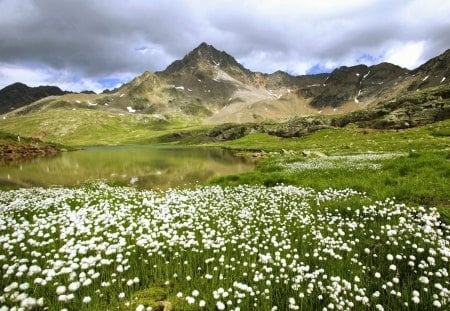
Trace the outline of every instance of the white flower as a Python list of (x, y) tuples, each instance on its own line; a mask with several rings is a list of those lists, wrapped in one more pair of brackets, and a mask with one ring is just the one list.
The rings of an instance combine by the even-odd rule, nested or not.
[(70, 284), (69, 285), (68, 287), (69, 291), (73, 292), (77, 290), (80, 286), (81, 285), (80, 282), (74, 282)]
[(195, 297), (197, 297), (199, 295), (199, 291), (197, 290), (193, 290), (192, 292), (192, 296)]
[(420, 276), (422, 277), (419, 277), (419, 282), (423, 283), (424, 284), (429, 284), (429, 281), (428, 277), (424, 276)]
[(61, 295), (65, 293), (66, 291), (66, 287), (61, 285), (62, 286), (58, 286), (56, 289), (56, 293), (57, 295)]
[(30, 284), (26, 282), (21, 284), (20, 283), (19, 289), (23, 291), (27, 290), (30, 286)]
[(226, 307), (224, 303), (220, 301), (219, 300), (216, 304), (216, 308), (219, 310), (225, 310), (225, 306)]
[(186, 299), (187, 303), (190, 304), (194, 304), (195, 302), (195, 298), (190, 296), (187, 296)]
[(388, 254), (386, 258), (387, 258), (388, 261), (392, 261), (394, 258), (392, 254)]
[(382, 305), (378, 304), (375, 306), (377, 311), (384, 311), (384, 307)]
[(136, 311), (144, 311), (145, 310), (145, 306), (144, 306), (141, 304), (137, 306), (135, 310)]
[(199, 303), (199, 307), (202, 308), (206, 306), (206, 302), (204, 300), (200, 300)]
[(91, 297), (87, 296), (85, 296), (82, 301), (83, 303), (87, 304), (91, 302)]
[(441, 308), (441, 306), (442, 306), (440, 301), (436, 300), (433, 301), (433, 306), (437, 308)]

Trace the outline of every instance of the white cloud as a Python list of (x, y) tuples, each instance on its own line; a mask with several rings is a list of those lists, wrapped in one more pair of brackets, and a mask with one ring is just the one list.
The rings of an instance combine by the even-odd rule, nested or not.
[(390, 48), (387, 52), (385, 57), (385, 61), (410, 69), (415, 69), (425, 61), (423, 58), (423, 53), (425, 45), (425, 41), (418, 42), (412, 42), (397, 44)]
[[(98, 93), (103, 91), (106, 88), (94, 78), (81, 78), (72, 74), (65, 70), (56, 70), (51, 68), (39, 66), (40, 67), (34, 67), (22, 65), (15, 65), (0, 63), (0, 89), (15, 82), (21, 82), (27, 84), (28, 86), (35, 87), (42, 85), (57, 85), (63, 90), (68, 90), (78, 92), (87, 90), (91, 90)], [(112, 78), (124, 81), (129, 81), (137, 74), (129, 73), (122, 73), (120, 74), (115, 74)], [(120, 86), (122, 84), (118, 82), (113, 88)], [(101, 77), (104, 79), (109, 77)]]

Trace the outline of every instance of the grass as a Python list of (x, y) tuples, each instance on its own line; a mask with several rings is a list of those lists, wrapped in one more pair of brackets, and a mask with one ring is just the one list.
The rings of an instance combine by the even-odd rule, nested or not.
[[(376, 170), (368, 169), (356, 169), (346, 166), (329, 169), (312, 169), (290, 172), (285, 165), (291, 162), (300, 161), (305, 161), (305, 158), (295, 157), (286, 157), (282, 158), (278, 156), (267, 159), (260, 162), (256, 171), (242, 174), (215, 178), (212, 183), (223, 185), (256, 184), (263, 184), (267, 186), (272, 186), (278, 184), (289, 184), (322, 190), (332, 186), (339, 189), (348, 187), (368, 194), (372, 197), (379, 199), (394, 197), (404, 202), (415, 205), (436, 206), (443, 208), (450, 208), (450, 197), (448, 189), (450, 189), (450, 152), (415, 152), (405, 156), (387, 160), (377, 161), (382, 167)], [(326, 157), (320, 161), (327, 161)]]
[(112, 113), (91, 109), (77, 109), (76, 111), (60, 108), (0, 120), (0, 129), (3, 131), (23, 136), (35, 137), (47, 142), (54, 142), (72, 146), (107, 145), (147, 144), (157, 137), (182, 129), (186, 130), (202, 128), (193, 121), (187, 121), (183, 119), (174, 117), (168, 119), (156, 118), (152, 116), (136, 114), (122, 114)]
[(0, 280), (0, 303), (10, 308), (61, 310), (147, 310), (148, 306), (158, 311), (170, 305), (174, 310), (275, 310), (308, 310), (337, 309), (340, 304), (344, 309), (367, 310), (427, 310), (437, 306), (447, 309), (450, 284), (448, 273), (450, 226), (443, 224), (435, 210), (413, 207), (388, 199), (379, 201), (350, 189), (316, 191), (312, 189), (287, 186), (266, 187), (256, 186), (219, 187), (214, 186), (156, 192), (94, 184), (76, 188), (25, 189), (0, 193), (0, 258), (2, 273)]
[(450, 147), (450, 137), (449, 133), (450, 123), (450, 119), (421, 127), (404, 130), (375, 130), (350, 127), (321, 130), (304, 137), (298, 138), (281, 138), (263, 133), (257, 133), (251, 134), (239, 139), (218, 144), (224, 147), (234, 149), (253, 151), (263, 150), (268, 151), (292, 150), (296, 151), (307, 150), (319, 150), (330, 155), (335, 154), (352, 154), (372, 152), (382, 152), (401, 151), (406, 152), (412, 149), (421, 150), (438, 150)]
[[(348, 187), (367, 193), (372, 197), (379, 199), (390, 197), (395, 197), (410, 204), (439, 207), (443, 216), (449, 220), (450, 198), (450, 151), (450, 136), (446, 135), (450, 126), (450, 121), (448, 120), (419, 128), (397, 131), (382, 131), (353, 128), (328, 129), (322, 130), (305, 137), (284, 139), (259, 133), (246, 136), (237, 140), (219, 144), (227, 148), (251, 151), (268, 151), (293, 150), (295, 155), (282, 155), (278, 154), (260, 161), (255, 172), (216, 178), (211, 183), (220, 185), (263, 184), (269, 186), (280, 184), (289, 184), (317, 189), (325, 189), (331, 185), (339, 189)], [(381, 166), (378, 170), (368, 169), (356, 169), (346, 166), (323, 169), (314, 169), (291, 171), (287, 169), (289, 163), (307, 161), (312, 159), (301, 156), (300, 151), (313, 150), (320, 151), (330, 156), (375, 153), (403, 153), (402, 157), (376, 161)], [(330, 158), (325, 158), (320, 161), (331, 162)]]

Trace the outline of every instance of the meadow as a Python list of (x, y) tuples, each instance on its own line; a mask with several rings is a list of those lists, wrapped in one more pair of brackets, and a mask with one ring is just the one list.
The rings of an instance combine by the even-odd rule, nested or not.
[[(158, 191), (112, 186), (100, 182), (77, 187), (32, 188), (0, 191), (0, 310), (234, 310), (421, 310), (448, 309), (450, 304), (450, 217), (449, 208), (450, 146), (449, 120), (424, 127), (400, 131), (375, 131), (350, 127), (322, 130), (305, 137), (286, 139), (257, 133), (232, 141), (206, 144), (253, 153), (265, 151), (254, 172), (216, 178), (207, 185), (189, 188)], [(94, 136), (68, 139), (76, 146), (95, 141)], [(118, 138), (122, 141), (133, 141), (135, 132), (131, 131)], [(138, 139), (143, 142), (144, 132), (139, 132)]]
[(318, 191), (308, 188), (280, 185), (272, 187), (242, 185), (234, 187), (206, 186), (189, 189), (172, 189), (161, 192), (115, 187), (100, 183), (78, 188), (21, 189), (3, 192), (0, 197), (0, 261), (2, 272), (0, 301), (2, 310), (28, 310), (33, 309), (64, 310), (301, 310), (401, 310), (447, 309), (449, 305), (450, 226), (442, 222), (436, 209), (412, 207), (391, 199), (377, 201), (360, 192), (348, 189)]

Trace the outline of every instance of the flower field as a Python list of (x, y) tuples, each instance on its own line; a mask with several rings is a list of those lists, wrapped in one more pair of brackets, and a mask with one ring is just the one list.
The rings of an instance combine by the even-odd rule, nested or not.
[(442, 223), (436, 210), (403, 205), (392, 199), (373, 201), (365, 195), (350, 189), (317, 191), (290, 186), (242, 186), (230, 187), (208, 186), (191, 189), (172, 189), (162, 192), (146, 191), (110, 186), (101, 183), (79, 188), (24, 189), (0, 192), (0, 310), (27, 310), (31, 309), (66, 310), (372, 310), (419, 310), (448, 309), (450, 292), (450, 226)]

